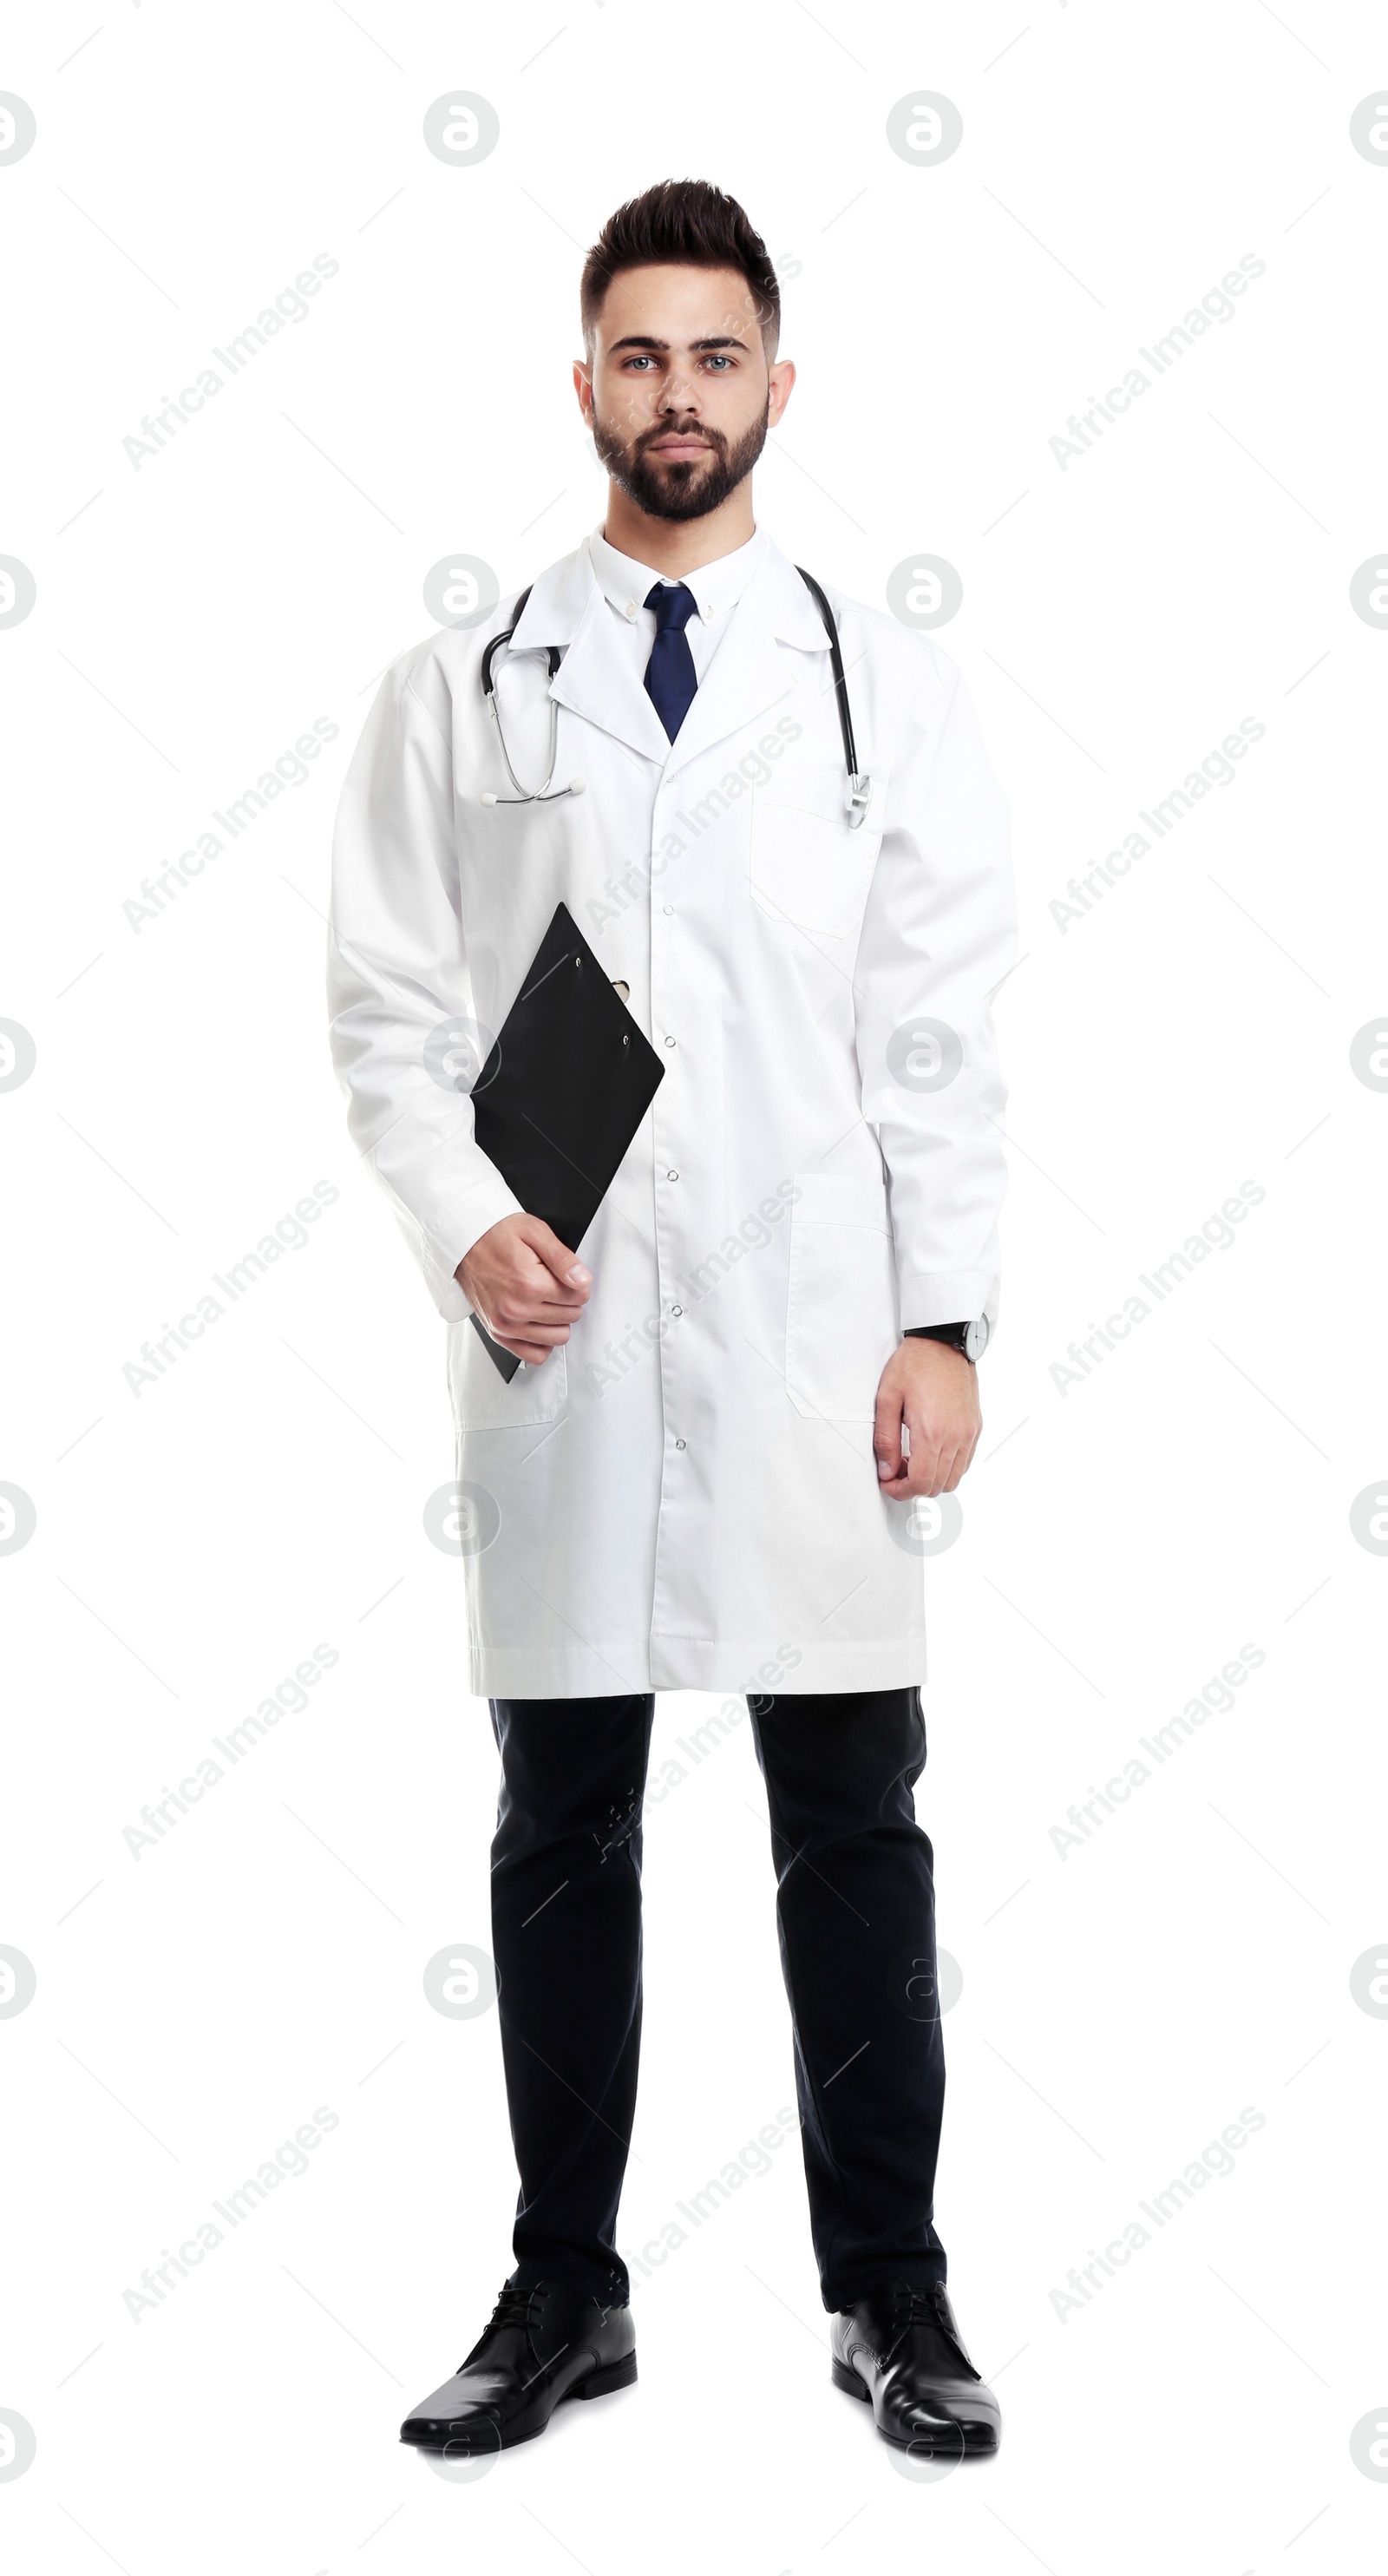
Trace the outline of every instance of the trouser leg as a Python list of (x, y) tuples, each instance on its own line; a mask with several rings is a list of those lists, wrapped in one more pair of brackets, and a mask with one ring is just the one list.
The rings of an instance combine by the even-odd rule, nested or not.
[(649, 1694), (574, 1699), (490, 1701), (492, 1723), (503, 1765), (497, 1828), (492, 1848), (492, 1927), (499, 1986), (498, 2007), (511, 2128), (521, 2185), (513, 2239), (517, 2285), (557, 2278), (610, 2306), (627, 2302), (630, 2281), (615, 2245), (616, 2220), (636, 2099), (641, 2013), (641, 1816), (654, 1703)]
[(892, 2275), (920, 2287), (946, 2278), (946, 2254), (933, 2224), (933, 2191), (944, 2098), (944, 2058), (936, 1984), (932, 1847), (916, 1819), (911, 1791), (926, 1761), (926, 1734), (918, 1688), (748, 1699), (769, 1804), (782, 1964), (790, 2004), (812, 2234), (826, 2309), (846, 2308)]

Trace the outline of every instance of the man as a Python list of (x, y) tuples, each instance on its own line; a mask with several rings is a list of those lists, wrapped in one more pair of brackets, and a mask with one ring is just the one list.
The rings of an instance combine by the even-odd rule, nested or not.
[[(449, 1332), (472, 1691), (487, 1697), (503, 1768), (491, 1896), (503, 2057), (521, 2187), (509, 2280), (467, 2361), (406, 2419), (405, 2441), (466, 2454), (539, 2434), (557, 2401), (629, 2385), (637, 2370), (617, 2212), (635, 2100), (641, 2005), (641, 1809), (656, 1689), (744, 1690), (767, 1791), (811, 2219), (837, 2385), (870, 2403), (888, 2440), (947, 2455), (996, 2449), (999, 2411), (959, 2340), (931, 2204), (945, 2080), (934, 1972), (932, 1853), (910, 1798), (926, 1757), (921, 1501), (955, 1492), (981, 1432), (974, 1359), (997, 1312), (1000, 1089), (987, 1001), (1014, 956), (1004, 812), (957, 669), (927, 636), (833, 595), (857, 751), (850, 785), (825, 622), (806, 582), (753, 519), (751, 468), (792, 393), (773, 266), (739, 205), (703, 183), (665, 183), (618, 211), (585, 263), (576, 394), (611, 482), (603, 529), (479, 623), (438, 634), (391, 666), (349, 770), (337, 823), (330, 972), (333, 1047), (355, 1138), (394, 1203)], [(461, 1059), (475, 1077), (562, 900), (660, 1057), (665, 1075), (583, 1246), (561, 1243), (479, 1150)], [(482, 695), (483, 650), (514, 625), (494, 659), (499, 732)], [(471, 1319), (526, 1364), (505, 1380)], [(880, 377), (873, 433), (896, 435)]]

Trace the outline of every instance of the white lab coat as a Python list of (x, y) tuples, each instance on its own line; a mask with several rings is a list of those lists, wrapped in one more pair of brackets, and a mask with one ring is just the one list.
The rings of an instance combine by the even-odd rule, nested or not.
[[(997, 1315), (1002, 1098), (988, 999), (1013, 962), (1015, 937), (1005, 813), (957, 667), (932, 639), (834, 593), (859, 757), (873, 784), (867, 820), (852, 830), (826, 629), (793, 564), (771, 543), (737, 603), (673, 745), (640, 684), (585, 544), (540, 575), (497, 673), (508, 749), (527, 785), (543, 777), (551, 694), (558, 707), (557, 782), (582, 776), (587, 792), (552, 803), (481, 805), (481, 790), (509, 791), (478, 678), (483, 644), (510, 623), (511, 603), (401, 655), (382, 681), (344, 784), (335, 832), (329, 974), (332, 1048), (356, 1144), (393, 1202), (448, 1331), (472, 1690), (480, 1695), (577, 1697), (654, 1689), (833, 1691), (904, 1686), (925, 1677), (920, 1508), (881, 1498), (872, 1447), (875, 1388), (905, 1326)], [(568, 1344), (504, 1383), (474, 1330), (454, 1269), (478, 1237), (519, 1203), (474, 1142), (471, 1100), (449, 1082), (449, 1022), (473, 1023), (484, 1055), (562, 898), (663, 1060), (665, 1077), (582, 1247), (595, 1286)], [(553, 683), (539, 645), (564, 648)]]

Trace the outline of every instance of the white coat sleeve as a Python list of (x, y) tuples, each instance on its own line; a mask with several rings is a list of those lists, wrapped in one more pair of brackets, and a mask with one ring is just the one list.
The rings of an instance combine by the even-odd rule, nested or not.
[(391, 1202), (441, 1316), (462, 1322), (472, 1310), (453, 1271), (481, 1234), (521, 1205), (475, 1140), (472, 1100), (431, 1069), (425, 1045), (448, 1021), (476, 1020), (459, 889), (450, 746), (410, 683), (410, 656), (391, 667), (381, 685), (344, 781), (334, 830), (328, 960), (331, 1057), (347, 1097), (350, 1134)]
[(1000, 1123), (1005, 1102), (989, 999), (1016, 959), (1016, 925), (1006, 804), (989, 765), (970, 697), (952, 660), (932, 648), (902, 759), (889, 781), (884, 828), (855, 964), (857, 1043), (864, 1117), (876, 1126), (888, 1176), (902, 1328), (997, 1317), (1000, 1266), (998, 1216), (1007, 1183)]

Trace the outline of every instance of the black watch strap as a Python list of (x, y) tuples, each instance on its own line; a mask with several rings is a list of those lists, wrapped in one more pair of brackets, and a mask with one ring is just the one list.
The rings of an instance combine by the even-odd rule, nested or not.
[(928, 1327), (905, 1328), (905, 1337), (935, 1339), (955, 1348), (972, 1361), (976, 1360), (987, 1340), (987, 1322), (960, 1321)]

